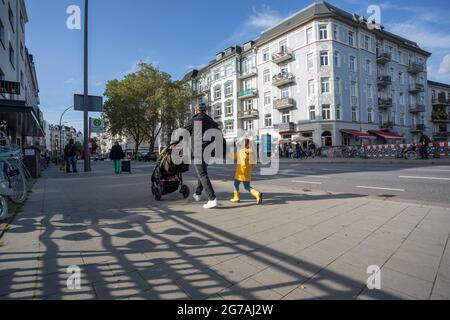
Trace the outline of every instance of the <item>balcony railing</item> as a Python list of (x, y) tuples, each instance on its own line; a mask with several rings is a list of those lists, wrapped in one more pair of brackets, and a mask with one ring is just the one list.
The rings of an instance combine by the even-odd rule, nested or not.
[(259, 111), (256, 109), (250, 109), (248, 110), (240, 110), (238, 113), (238, 118), (242, 119), (255, 118), (259, 117)]
[(278, 87), (290, 84), (294, 82), (295, 80), (295, 76), (291, 73), (279, 73), (274, 76), (272, 81), (273, 85)]
[(411, 132), (414, 133), (421, 132), (425, 131), (425, 124), (416, 124), (411, 127)]
[(440, 98), (436, 98), (432, 99), (432, 105), (435, 106), (446, 106), (450, 105), (450, 99), (447, 99), (443, 97), (438, 97)]
[(279, 124), (279, 125), (278, 129), (280, 133), (291, 132), (292, 132), (296, 131), (296, 127), (295, 123), (291, 122), (287, 123), (283, 123)]
[(249, 89), (247, 90), (243, 90), (239, 91), (238, 96), (239, 99), (244, 99), (253, 97), (257, 96), (258, 92), (258, 90), (256, 89)]
[(425, 88), (423, 84), (415, 83), (417, 84), (410, 85), (409, 91), (411, 94), (415, 94), (420, 93), (425, 91)]
[(243, 71), (242, 70), (238, 77), (241, 80), (256, 76), (258, 75), (257, 70), (257, 68), (251, 68), (251, 69)]
[(211, 91), (211, 85), (209, 84), (205, 84), (201, 86), (201, 92), (207, 92)]
[(422, 104), (419, 104), (415, 105), (411, 105), (410, 108), (410, 112), (413, 113), (418, 113), (425, 112), (426, 108), (426, 106)]
[(387, 122), (383, 123), (380, 127), (382, 128), (380, 129), (393, 129), (394, 125), (394, 123), (392, 122)]
[(293, 54), (291, 50), (289, 49), (283, 49), (278, 52), (273, 54), (272, 57), (272, 61), (277, 64), (290, 60), (293, 58)]
[(443, 139), (448, 140), (446, 139), (450, 138), (450, 132), (437, 132), (433, 134), (434, 139)]
[(280, 98), (282, 99), (278, 99), (274, 100), (274, 107), (275, 109), (280, 110), (294, 107), (295, 105), (295, 100), (291, 98)]
[(378, 86), (385, 87), (392, 84), (392, 80), (390, 76), (379, 76), (377, 80), (377, 82)]
[(413, 62), (411, 62), (408, 66), (408, 72), (412, 74), (416, 74), (419, 73), (424, 72), (424, 64)]
[(377, 58), (377, 63), (384, 65), (385, 64), (391, 61), (392, 57), (391, 58), (391, 53), (385, 52), (380, 52), (382, 53), (378, 53)]
[(385, 99), (381, 98), (378, 99), (378, 104), (379, 108), (389, 108), (393, 106), (393, 102), (392, 98)]
[(445, 117), (441, 116), (432, 116), (432, 122), (439, 123), (450, 123), (450, 116)]

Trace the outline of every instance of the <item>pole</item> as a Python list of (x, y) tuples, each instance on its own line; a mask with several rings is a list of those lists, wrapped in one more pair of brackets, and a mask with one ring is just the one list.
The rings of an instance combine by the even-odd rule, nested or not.
[(85, 0), (85, 6), (84, 29), (84, 104), (83, 102), (84, 108), (84, 168), (85, 172), (90, 172), (91, 170), (89, 154), (89, 130), (88, 125), (89, 127), (88, 102), (88, 0)]

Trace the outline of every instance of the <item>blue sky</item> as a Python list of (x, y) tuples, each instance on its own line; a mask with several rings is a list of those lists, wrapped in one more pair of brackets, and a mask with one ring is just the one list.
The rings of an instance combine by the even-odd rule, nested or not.
[[(312, 1), (274, 0), (193, 0), (189, 1), (183, 0), (90, 0), (90, 94), (102, 95), (107, 81), (132, 72), (139, 61), (152, 62), (163, 70), (172, 74), (174, 79), (179, 79), (192, 68), (201, 66), (213, 58), (215, 53), (233, 44), (241, 44), (256, 37), (266, 28), (312, 3)], [(35, 60), (40, 88), (41, 107), (47, 120), (52, 123), (58, 123), (62, 111), (73, 103), (73, 93), (81, 93), (83, 86), (83, 34), (81, 30), (70, 30), (66, 29), (67, 7), (73, 4), (83, 6), (83, 0), (26, 0), (29, 19), (26, 32), (26, 43)], [(449, 2), (443, 0), (415, 1), (370, 1), (341, 0), (329, 2), (345, 10), (367, 16), (367, 7), (374, 3), (382, 8), (382, 23), (387, 30), (418, 42), (423, 48), (433, 53), (429, 66), (429, 79), (450, 83), (450, 35)], [(78, 128), (82, 129), (82, 115), (71, 111), (63, 120)]]

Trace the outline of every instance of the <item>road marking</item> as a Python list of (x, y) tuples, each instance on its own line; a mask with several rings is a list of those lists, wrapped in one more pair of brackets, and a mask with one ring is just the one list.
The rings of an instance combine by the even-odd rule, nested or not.
[(344, 171), (344, 169), (320, 169), (323, 171)]
[(363, 186), (358, 186), (355, 188), (367, 189), (384, 190), (388, 191), (392, 191), (405, 192), (405, 189), (386, 188), (379, 187)]
[(446, 181), (450, 181), (450, 178), (446, 178), (430, 177), (411, 176), (401, 176), (398, 178), (403, 179), (413, 179), (430, 180), (437, 180)]
[(322, 185), (322, 182), (318, 182), (306, 181), (294, 180), (291, 182), (296, 183), (312, 184), (317, 185)]

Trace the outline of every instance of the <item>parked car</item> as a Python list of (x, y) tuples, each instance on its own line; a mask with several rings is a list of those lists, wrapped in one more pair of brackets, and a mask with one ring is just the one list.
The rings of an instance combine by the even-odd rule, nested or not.
[(147, 162), (155, 161), (157, 160), (157, 156), (155, 152), (150, 152), (144, 155), (139, 155), (138, 160), (142, 162), (142, 161)]

